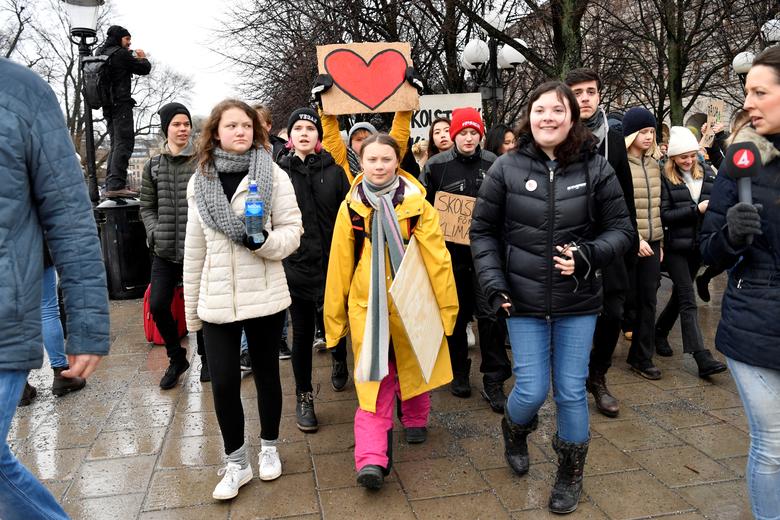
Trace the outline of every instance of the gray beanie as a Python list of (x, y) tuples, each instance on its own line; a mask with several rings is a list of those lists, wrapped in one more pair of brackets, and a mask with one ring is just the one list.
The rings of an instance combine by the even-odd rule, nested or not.
[(348, 137), (347, 142), (350, 143), (355, 132), (359, 130), (367, 130), (371, 135), (379, 133), (373, 124), (366, 122), (359, 122), (352, 126), (348, 133)]

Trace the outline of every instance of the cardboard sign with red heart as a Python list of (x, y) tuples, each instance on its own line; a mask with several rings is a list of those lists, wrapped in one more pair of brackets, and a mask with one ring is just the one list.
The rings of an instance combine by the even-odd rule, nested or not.
[(323, 108), (324, 112), (332, 115), (375, 112), (391, 112), (407, 110), (415, 110), (419, 108), (419, 97), (416, 89), (406, 82), (405, 77), (407, 67), (411, 66), (410, 47), (408, 43), (383, 43), (336, 44), (317, 47), (320, 73), (328, 74), (333, 78), (334, 86), (322, 95)]

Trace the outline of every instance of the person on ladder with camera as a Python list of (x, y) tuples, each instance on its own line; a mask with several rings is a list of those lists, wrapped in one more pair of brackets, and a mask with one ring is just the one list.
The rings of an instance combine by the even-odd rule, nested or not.
[(108, 56), (106, 63), (107, 91), (102, 100), (102, 108), (111, 142), (111, 148), (107, 161), (106, 198), (135, 197), (139, 194), (126, 187), (128, 163), (134, 147), (134, 135), (133, 108), (136, 103), (131, 96), (131, 81), (133, 75), (148, 75), (152, 67), (143, 50), (130, 51), (131, 36), (126, 28), (115, 25), (108, 29), (105, 43), (95, 54)]

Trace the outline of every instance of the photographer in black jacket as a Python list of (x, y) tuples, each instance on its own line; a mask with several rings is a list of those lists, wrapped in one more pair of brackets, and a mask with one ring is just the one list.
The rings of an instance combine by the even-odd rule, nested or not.
[(131, 36), (127, 29), (115, 24), (108, 29), (105, 43), (95, 54), (108, 55), (108, 74), (110, 81), (110, 89), (111, 103), (102, 107), (110, 139), (111, 149), (107, 160), (106, 197), (134, 197), (139, 194), (126, 188), (128, 163), (134, 147), (134, 135), (133, 108), (136, 103), (131, 96), (131, 81), (133, 75), (148, 75), (152, 68), (143, 50), (130, 51)]

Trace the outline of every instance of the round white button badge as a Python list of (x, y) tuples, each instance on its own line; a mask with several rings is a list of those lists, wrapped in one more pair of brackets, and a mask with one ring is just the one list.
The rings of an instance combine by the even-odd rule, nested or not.
[(525, 187), (527, 191), (532, 192), (536, 190), (537, 188), (537, 183), (535, 180), (531, 179), (525, 183)]

